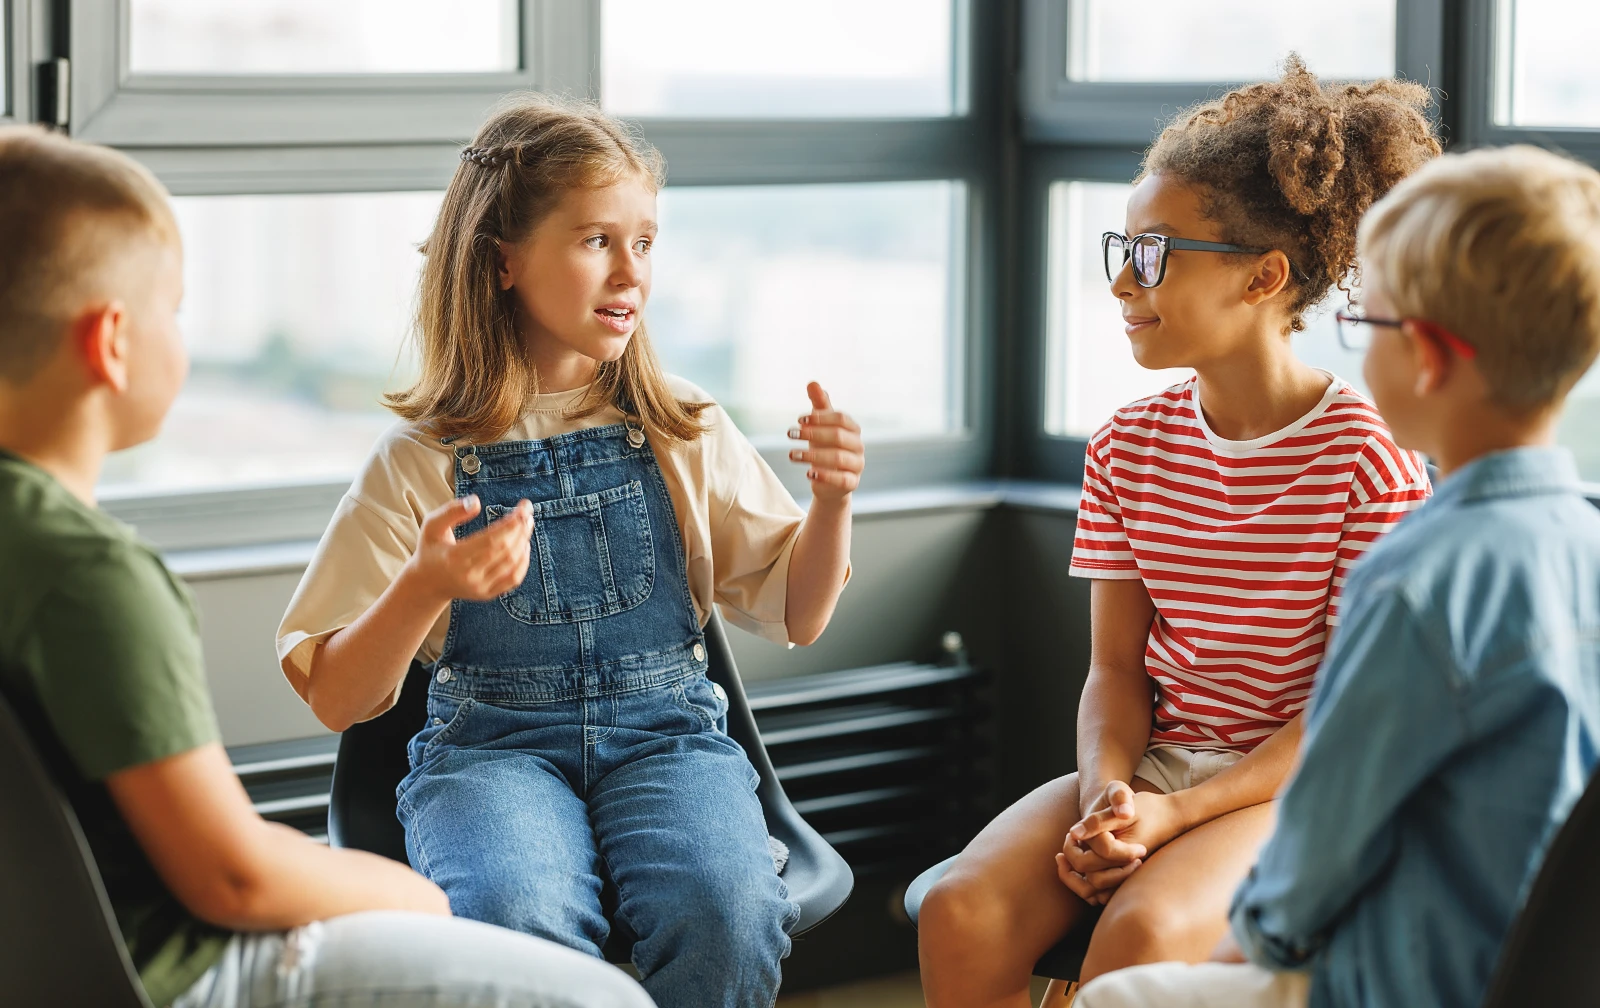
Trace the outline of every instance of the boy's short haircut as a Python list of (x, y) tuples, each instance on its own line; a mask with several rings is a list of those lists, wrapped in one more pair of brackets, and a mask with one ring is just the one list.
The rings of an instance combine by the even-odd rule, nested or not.
[(163, 187), (148, 171), (127, 156), (109, 148), (77, 142), (34, 126), (0, 127), (0, 383), (25, 383), (49, 358), (65, 328), (88, 298), (106, 295), (105, 274), (123, 265), (131, 241), (142, 238), (177, 242), (177, 227)]
[(1525, 414), (1555, 403), (1577, 382), (1600, 352), (1600, 174), (1590, 167), (1532, 146), (1515, 146), (1442, 157), (1419, 170), (1373, 207), (1361, 226), (1360, 243), (1365, 266), (1377, 275), (1400, 316), (1433, 320), (1477, 349), (1479, 366), (1496, 404), (1514, 414)]

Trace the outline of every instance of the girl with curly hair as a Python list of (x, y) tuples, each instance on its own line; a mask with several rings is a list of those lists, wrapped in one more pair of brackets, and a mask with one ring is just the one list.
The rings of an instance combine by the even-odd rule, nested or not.
[(1081, 979), (1142, 962), (1204, 959), (1226, 930), (1228, 901), (1273, 826), (1274, 796), (1294, 765), (1304, 705), (1339, 611), (1339, 592), (1352, 562), (1431, 492), (1422, 460), (1396, 446), (1372, 405), (1344, 380), (1297, 360), (1290, 344), (1306, 313), (1354, 275), (1358, 224), (1367, 207), (1440, 151), (1422, 86), (1393, 80), (1325, 86), (1291, 55), (1281, 79), (1244, 87), (1178, 115), (1148, 151), (1128, 204), (1125, 233), (1102, 236), (1109, 284), (1119, 301), (1135, 358), (1146, 368), (1192, 367), (1194, 378), (1122, 408), (1090, 439), (1070, 574), (1091, 579), (1092, 658), (1078, 713), (1078, 771), (1040, 786), (1000, 815), (971, 842), (925, 898), (919, 919), (923, 981), (930, 1006), (1027, 1006), (1030, 969), (1038, 957), (1076, 926), (1094, 926)]

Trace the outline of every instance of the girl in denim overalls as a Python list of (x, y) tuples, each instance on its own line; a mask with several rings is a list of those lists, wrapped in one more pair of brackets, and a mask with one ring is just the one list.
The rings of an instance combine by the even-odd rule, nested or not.
[(517, 929), (599, 955), (611, 929), (601, 905), (602, 877), (618, 890), (613, 918), (637, 935), (633, 956), (646, 988), (662, 1007), (772, 1005), (797, 912), (775, 867), (749, 761), (720, 727), (727, 701), (707, 679), (702, 622), (715, 602), (739, 625), (778, 642), (810, 643), (824, 628), (848, 573), (849, 497), (863, 468), (858, 427), (811, 384), (812, 410), (791, 433), (814, 490), (809, 514), (801, 511), (725, 415), (696, 388), (659, 372), (639, 318), (648, 294), (660, 155), (600, 112), (524, 95), (500, 109), (464, 153), (427, 245), (418, 317), (423, 374), (416, 385), (388, 402), (406, 421), (386, 434), (337, 512), (279, 631), (284, 670), (324, 723), (337, 731), (390, 707), (414, 655), (430, 670), (429, 719), (410, 744), (411, 769), (398, 794), (412, 864), (445, 889), (457, 914)]

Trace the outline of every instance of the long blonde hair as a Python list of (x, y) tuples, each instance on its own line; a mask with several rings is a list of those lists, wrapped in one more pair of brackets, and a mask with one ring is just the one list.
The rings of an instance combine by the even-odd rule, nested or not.
[[(571, 188), (608, 186), (629, 178), (643, 179), (656, 191), (665, 183), (665, 161), (654, 147), (595, 106), (526, 92), (510, 96), (499, 105), (463, 154), (426, 243), (415, 329), (422, 373), (412, 388), (383, 397), (390, 410), (442, 437), (489, 441), (502, 437), (524, 414), (529, 394), (538, 391), (538, 380), (515, 326), (515, 292), (500, 289), (497, 261), (499, 244), (523, 241)], [(699, 416), (711, 404), (679, 401), (672, 395), (641, 321), (620, 360), (600, 363), (591, 389), (570, 415), (576, 419), (613, 405), (657, 433), (675, 441), (692, 441), (706, 430)]]

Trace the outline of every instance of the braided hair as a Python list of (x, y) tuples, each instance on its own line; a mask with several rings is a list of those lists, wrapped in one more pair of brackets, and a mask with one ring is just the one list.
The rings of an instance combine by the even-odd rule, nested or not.
[(1288, 289), (1292, 330), (1304, 330), (1303, 314), (1338, 285), (1343, 290), (1357, 267), (1357, 229), (1364, 212), (1396, 184), (1442, 151), (1433, 124), (1424, 114), (1430, 100), (1426, 87), (1389, 78), (1360, 84), (1323, 85), (1296, 54), (1289, 55), (1281, 79), (1249, 85), (1178, 114), (1146, 153), (1138, 180), (1156, 174), (1171, 175), (1201, 189), (1203, 213), (1221, 226), (1224, 242), (1283, 251), (1296, 268)]
[[(427, 426), (436, 436), (486, 441), (498, 439), (520, 419), (539, 383), (516, 325), (517, 292), (501, 290), (498, 270), (502, 246), (525, 241), (570, 189), (610, 186), (633, 178), (657, 191), (665, 182), (665, 164), (659, 152), (628, 127), (595, 106), (532, 93), (508, 95), (464, 149), (432, 231), (422, 247), (424, 258), (415, 328), (422, 373), (412, 388), (385, 396), (385, 404), (402, 418)], [(706, 429), (699, 416), (711, 404), (679, 401), (672, 396), (641, 321), (619, 360), (600, 363), (593, 385), (572, 416), (585, 416), (612, 405), (639, 419), (647, 429), (668, 440), (691, 441)]]
[(460, 159), (487, 168), (496, 168), (512, 162), (516, 159), (518, 153), (517, 148), (509, 146), (467, 146), (461, 151)]

